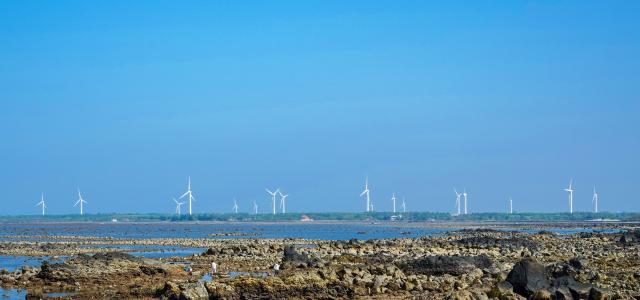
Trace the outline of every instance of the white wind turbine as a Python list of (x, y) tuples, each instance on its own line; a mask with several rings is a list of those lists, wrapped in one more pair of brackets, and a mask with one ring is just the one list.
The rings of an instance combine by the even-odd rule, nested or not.
[(460, 215), (461, 213), (461, 199), (462, 193), (458, 193), (456, 189), (454, 187), (454, 192), (456, 195), (456, 208), (457, 212), (456, 215)]
[(466, 191), (466, 187), (463, 191), (463, 195), (462, 193), (464, 200), (464, 213), (465, 215), (468, 214), (467, 205), (468, 193)]
[(79, 204), (80, 211), (80, 215), (83, 215), (83, 204), (86, 203), (87, 203), (82, 197), (79, 188), (78, 189), (78, 193), (79, 199), (74, 205), (74, 207), (78, 205)]
[(258, 214), (258, 205), (254, 200), (253, 202), (253, 208), (254, 214), (258, 215), (256, 214)]
[(370, 200), (370, 191), (368, 187), (368, 177), (366, 177), (365, 182), (365, 187), (364, 191), (360, 194), (360, 197), (366, 195), (366, 212), (369, 212), (373, 210), (372, 204)]
[(238, 205), (236, 200), (234, 197), (234, 202), (233, 209), (234, 213), (236, 213), (237, 215), (238, 211)]
[(566, 188), (563, 190), (569, 193), (569, 197), (570, 213), (571, 215), (573, 212), (573, 195), (574, 191), (572, 187), (572, 179), (570, 179), (570, 182), (568, 188)]
[(513, 204), (512, 206), (513, 202), (511, 197), (510, 196), (508, 204), (508, 208), (509, 214), (512, 214), (513, 212)]
[(276, 194), (278, 194), (280, 192), (278, 187), (275, 192), (270, 191), (272, 190), (266, 189), (266, 192), (271, 195), (272, 199), (272, 211), (275, 216), (276, 212), (276, 199), (275, 201)]
[(283, 214), (286, 213), (286, 198), (290, 195), (286, 194), (288, 195), (281, 194), (283, 193), (280, 191), (278, 191), (281, 197), (281, 200), (280, 204), (282, 211)]
[(404, 214), (405, 212), (406, 214), (406, 209), (405, 196), (404, 198), (403, 196), (401, 206)]
[(181, 215), (181, 206), (185, 203), (183, 202), (178, 202), (174, 197), (173, 200), (176, 203), (176, 207), (175, 212), (177, 215)]
[(393, 213), (396, 213), (396, 200), (395, 193), (392, 193), (392, 198), (391, 198), (393, 205)]
[(46, 207), (43, 194), (42, 193), (41, 201), (36, 204), (35, 206), (41, 206), (42, 210), (42, 214), (44, 217), (45, 213), (45, 207)]
[(593, 197), (592, 201), (594, 205), (594, 212), (597, 213), (598, 213), (598, 207), (599, 195), (596, 191), (595, 184), (594, 186)]
[(193, 197), (191, 187), (190, 175), (188, 178), (188, 190), (178, 199), (181, 199), (188, 195), (189, 207), (189, 215), (192, 215), (192, 202), (197, 200)]

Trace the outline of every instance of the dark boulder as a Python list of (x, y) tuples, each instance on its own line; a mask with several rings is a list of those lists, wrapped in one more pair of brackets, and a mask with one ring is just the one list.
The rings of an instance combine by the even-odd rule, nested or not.
[(407, 274), (440, 275), (448, 274), (457, 276), (471, 272), (474, 268), (488, 268), (492, 263), (491, 259), (485, 255), (478, 256), (430, 256), (415, 260), (408, 261), (400, 264), (400, 268)]
[(528, 297), (540, 290), (547, 290), (551, 287), (546, 271), (545, 266), (534, 260), (529, 258), (517, 262), (507, 277), (507, 281), (512, 284), (515, 292), (526, 297)]
[(300, 253), (297, 249), (295, 245), (284, 245), (283, 261), (283, 268), (286, 268), (290, 266), (299, 267), (304, 267), (313, 266), (315, 262), (310, 256), (304, 253)]
[(640, 242), (640, 230), (629, 230), (631, 231), (624, 232), (620, 238), (620, 242), (624, 244), (631, 244)]

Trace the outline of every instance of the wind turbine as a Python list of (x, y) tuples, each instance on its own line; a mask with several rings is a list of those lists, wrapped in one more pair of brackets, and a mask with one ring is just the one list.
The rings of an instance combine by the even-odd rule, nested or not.
[(278, 187), (275, 192), (273, 192), (268, 189), (266, 189), (266, 192), (271, 195), (272, 199), (272, 209), (274, 216), (276, 213), (276, 199), (275, 201), (276, 194), (278, 194), (280, 192)]
[(511, 196), (509, 199), (509, 203), (508, 207), (509, 211), (509, 214), (512, 214), (513, 212), (513, 207), (512, 203), (513, 203)]
[(191, 189), (191, 185), (190, 176), (188, 178), (188, 190), (178, 199), (181, 199), (188, 195), (189, 207), (189, 215), (192, 215), (192, 201), (196, 201), (197, 200), (193, 197)]
[(79, 188), (78, 189), (78, 193), (79, 199), (74, 205), (74, 207), (78, 205), (79, 204), (80, 211), (80, 215), (83, 215), (83, 204), (86, 203), (87, 203), (82, 197)]
[(43, 194), (42, 193), (41, 201), (36, 204), (35, 206), (41, 206), (42, 208), (42, 214), (44, 217), (45, 213), (45, 207), (46, 207)]
[(571, 177), (570, 182), (568, 188), (566, 188), (563, 190), (569, 193), (569, 197), (570, 213), (571, 215), (573, 212), (573, 193), (574, 191), (572, 187), (572, 179)]
[(401, 206), (404, 214), (406, 211), (406, 207), (405, 198), (404, 196), (402, 199), (402, 200)]
[(395, 193), (392, 193), (392, 198), (391, 198), (393, 205), (393, 213), (396, 213), (396, 200)]
[(456, 195), (456, 204), (457, 214), (455, 215), (460, 215), (461, 213), (461, 199), (462, 193), (458, 193), (456, 189), (454, 187), (454, 192)]
[(290, 195), (285, 195), (280, 191), (279, 191), (281, 198), (280, 207), (281, 205), (282, 212), (283, 214), (286, 213), (286, 198)]
[(176, 208), (175, 212), (177, 215), (181, 215), (181, 206), (185, 203), (183, 202), (178, 202), (174, 197), (173, 200), (176, 204)]
[(466, 187), (463, 191), (463, 194), (462, 194), (464, 198), (464, 213), (465, 215), (468, 214), (467, 205), (468, 193), (466, 191)]
[(236, 200), (234, 197), (234, 202), (233, 209), (234, 213), (236, 213), (237, 215), (238, 211), (238, 205)]
[(370, 192), (368, 188), (368, 177), (366, 177), (365, 182), (365, 187), (364, 191), (360, 194), (360, 197), (366, 195), (366, 212), (368, 212), (372, 211), (372, 205), (370, 199)]
[(258, 205), (254, 200), (253, 202), (253, 208), (254, 214), (258, 215), (256, 214), (258, 214)]
[(594, 186), (593, 197), (592, 201), (594, 205), (594, 212), (597, 213), (598, 213), (598, 207), (599, 195), (596, 191), (595, 184)]

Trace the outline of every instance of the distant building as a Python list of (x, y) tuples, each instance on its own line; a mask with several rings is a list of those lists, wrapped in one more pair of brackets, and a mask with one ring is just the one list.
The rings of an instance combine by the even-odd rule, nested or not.
[(309, 222), (313, 221), (313, 219), (306, 215), (302, 215), (300, 219), (301, 222)]

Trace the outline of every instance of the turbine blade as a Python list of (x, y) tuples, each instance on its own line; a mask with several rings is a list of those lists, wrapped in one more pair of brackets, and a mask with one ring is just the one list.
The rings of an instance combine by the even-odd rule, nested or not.
[(178, 198), (181, 199), (190, 193), (189, 192), (188, 190), (187, 192), (186, 192), (181, 196)]

